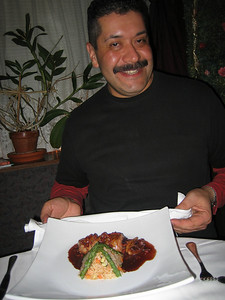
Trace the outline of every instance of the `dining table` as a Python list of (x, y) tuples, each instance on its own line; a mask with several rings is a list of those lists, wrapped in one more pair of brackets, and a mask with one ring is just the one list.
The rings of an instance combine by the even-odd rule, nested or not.
[[(187, 266), (195, 278), (192, 282), (166, 290), (156, 290), (148, 296), (140, 296), (136, 299), (147, 299), (156, 300), (160, 299), (173, 300), (179, 299), (185, 300), (202, 299), (206, 300), (207, 299), (211, 300), (218, 299), (225, 299), (225, 284), (221, 283), (216, 280), (204, 281), (200, 280), (200, 266), (198, 262), (191, 252), (186, 248), (186, 243), (191, 242), (195, 242), (197, 246), (198, 252), (207, 270), (216, 277), (218, 277), (225, 274), (225, 241), (221, 240), (204, 239), (181, 237), (176, 237), (178, 248)], [(9, 284), (8, 291), (17, 284), (28, 270), (35, 258), (38, 252), (38, 248), (34, 248), (31, 250), (15, 254), (18, 256), (11, 272), (11, 278)], [(0, 257), (0, 283), (7, 269), (8, 261), (10, 256)], [(12, 299), (6, 292), (4, 299)], [(109, 297), (109, 299), (113, 299), (115, 297)]]

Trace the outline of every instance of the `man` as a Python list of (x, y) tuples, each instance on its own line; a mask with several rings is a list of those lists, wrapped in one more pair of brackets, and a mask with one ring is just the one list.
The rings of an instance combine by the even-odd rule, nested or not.
[[(82, 215), (82, 201), (88, 195), (90, 206), (90, 213), (97, 213), (111, 211), (157, 209), (167, 206), (176, 207), (177, 203), (177, 192), (183, 192), (186, 196), (182, 203), (177, 207), (182, 209), (192, 209), (193, 216), (186, 220), (171, 220), (175, 231), (181, 234), (200, 230), (200, 236), (216, 237), (212, 226), (204, 230), (212, 220), (211, 205), (215, 206), (214, 211), (225, 203), (224, 191), (225, 143), (225, 115), (223, 107), (211, 90), (204, 85), (192, 80), (170, 76), (153, 71), (153, 59), (148, 37), (147, 8), (143, 1), (125, 0), (94, 0), (88, 10), (89, 43), (87, 43), (87, 50), (94, 67), (99, 67), (108, 84), (74, 111), (68, 121), (64, 133), (61, 156), (55, 183), (51, 195), (52, 199), (45, 203), (41, 213), (41, 218), (44, 223), (49, 216), (59, 218)], [(211, 183), (211, 168), (216, 168), (217, 173)]]

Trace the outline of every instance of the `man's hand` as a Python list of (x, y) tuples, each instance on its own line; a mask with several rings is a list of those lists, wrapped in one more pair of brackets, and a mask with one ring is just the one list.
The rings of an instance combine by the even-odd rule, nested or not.
[(41, 212), (41, 216), (40, 216), (43, 223), (46, 223), (48, 218), (49, 217), (61, 219), (62, 218), (74, 216), (78, 216), (81, 214), (81, 210), (79, 205), (73, 202), (66, 198), (55, 198), (46, 202), (43, 207)]
[(205, 230), (207, 226), (212, 220), (212, 216), (210, 199), (212, 195), (211, 196), (211, 191), (204, 187), (205, 188), (200, 188), (192, 190), (188, 193), (184, 199), (176, 208), (181, 209), (192, 209), (192, 217), (185, 219), (173, 219), (171, 220), (174, 230), (178, 233), (187, 233), (195, 231)]

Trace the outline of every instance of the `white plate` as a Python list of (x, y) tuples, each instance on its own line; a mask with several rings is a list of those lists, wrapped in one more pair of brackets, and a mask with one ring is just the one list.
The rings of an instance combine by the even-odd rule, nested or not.
[[(98, 298), (107, 299), (114, 297), (124, 299), (135, 299), (142, 298), (158, 291), (176, 287), (191, 282), (193, 278), (182, 258), (178, 249), (171, 225), (168, 208), (164, 208), (158, 211), (149, 213), (129, 213), (122, 213), (123, 219), (115, 220), (115, 214), (100, 214), (96, 222), (96, 216), (72, 218), (74, 221), (70, 222), (63, 220), (49, 219), (43, 240), (37, 255), (32, 265), (21, 281), (8, 294), (11, 299), (94, 299)], [(121, 278), (110, 280), (99, 280), (93, 281), (80, 279), (78, 272), (68, 260), (68, 250), (80, 239), (92, 233), (100, 234), (105, 231), (109, 233), (116, 231), (121, 232), (129, 238), (139, 237), (145, 239), (154, 245), (157, 251), (155, 258), (151, 261), (148, 261), (136, 271), (125, 273)]]

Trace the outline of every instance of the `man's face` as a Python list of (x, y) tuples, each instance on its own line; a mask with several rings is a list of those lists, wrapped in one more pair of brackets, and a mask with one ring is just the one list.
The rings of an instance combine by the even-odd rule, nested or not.
[(121, 98), (134, 96), (140, 94), (150, 86), (153, 76), (152, 72), (153, 68), (153, 63), (152, 52), (150, 47), (144, 22), (142, 16), (136, 12), (131, 11), (124, 15), (114, 13), (101, 17), (98, 21), (101, 28), (101, 33), (97, 40), (97, 49), (96, 51), (90, 43), (87, 44), (87, 48), (94, 67), (100, 67), (101, 71), (108, 83), (108, 87), (111, 94)]

